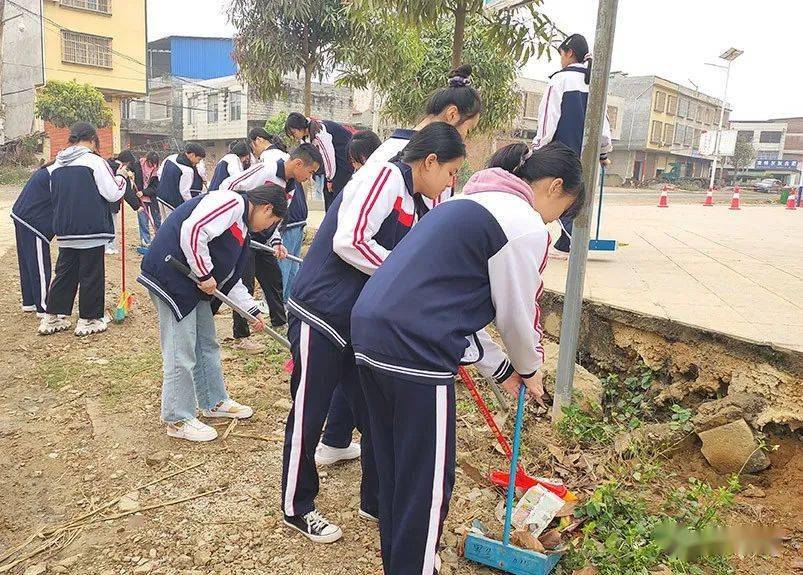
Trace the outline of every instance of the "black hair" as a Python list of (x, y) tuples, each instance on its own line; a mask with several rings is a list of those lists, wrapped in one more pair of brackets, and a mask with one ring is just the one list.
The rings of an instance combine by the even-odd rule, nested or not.
[(308, 130), (310, 142), (314, 141), (317, 133), (321, 131), (322, 126), (319, 122), (313, 119), (309, 119), (299, 112), (292, 112), (287, 117), (284, 128), (286, 136), (292, 137), (292, 129), (304, 130)]
[(302, 143), (290, 153), (290, 159), (301, 159), (305, 165), (309, 165), (313, 163), (317, 163), (319, 167), (323, 165), (323, 158), (319, 150), (313, 145), (309, 143)]
[(247, 141), (243, 140), (238, 140), (231, 143), (229, 147), (229, 152), (239, 157), (250, 156), (251, 150)]
[(381, 145), (381, 141), (377, 135), (371, 130), (363, 130), (354, 133), (348, 147), (347, 155), (349, 160), (355, 163), (364, 164), (376, 149)]
[(529, 145), (522, 143), (511, 144), (497, 151), (489, 161), (488, 168), (501, 168), (515, 175), (529, 183), (545, 177), (561, 178), (563, 182), (563, 192), (575, 197), (574, 203), (563, 215), (570, 217), (575, 217), (585, 200), (585, 190), (582, 177), (582, 167), (578, 156), (573, 150), (561, 142), (553, 141), (540, 149), (532, 150)]
[(206, 151), (204, 147), (197, 143), (192, 142), (187, 144), (185, 150), (185, 154), (189, 154), (191, 153), (201, 158), (206, 158)]
[(436, 155), (440, 163), (448, 162), (458, 158), (465, 158), (466, 150), (462, 137), (455, 127), (445, 122), (433, 122), (414, 134), (401, 153), (401, 160), (408, 163), (423, 159), (432, 154)]
[(256, 205), (271, 205), (273, 209), (273, 214), (278, 217), (284, 218), (288, 210), (287, 196), (285, 188), (273, 183), (270, 183), (253, 188), (244, 193), (250, 203)]
[(437, 90), (430, 95), (427, 101), (425, 110), (427, 115), (438, 116), (450, 105), (456, 106), (460, 115), (460, 124), (476, 116), (482, 112), (482, 104), (480, 96), (476, 89), (470, 86), (472, 69), (472, 65), (463, 65), (448, 72), (447, 86)]
[(287, 147), (284, 141), (280, 136), (276, 135), (270, 135), (269, 140), (272, 148), (276, 148), (285, 153), (287, 153)]
[(257, 138), (260, 137), (267, 140), (271, 139), (272, 135), (263, 128), (259, 127), (256, 127), (251, 129), (248, 133), (248, 140), (252, 142)]
[(558, 47), (558, 51), (562, 51), (567, 52), (571, 50), (573, 52), (578, 63), (582, 63), (587, 60), (589, 62), (585, 72), (585, 76), (584, 81), (587, 86), (590, 82), (592, 59), (587, 57), (589, 53), (589, 48), (588, 43), (584, 36), (577, 34), (572, 34), (565, 39)]
[(160, 161), (160, 157), (159, 154), (154, 151), (152, 151), (147, 153), (146, 157), (146, 161), (151, 164), (154, 165), (158, 165)]
[(99, 138), (95, 127), (91, 124), (87, 122), (76, 122), (71, 126), (68, 141), (69, 144), (75, 144), (82, 141), (92, 141), (98, 148), (100, 145)]
[(123, 163), (128, 164), (136, 161), (136, 157), (134, 155), (132, 151), (127, 149), (120, 152), (117, 157), (117, 160)]

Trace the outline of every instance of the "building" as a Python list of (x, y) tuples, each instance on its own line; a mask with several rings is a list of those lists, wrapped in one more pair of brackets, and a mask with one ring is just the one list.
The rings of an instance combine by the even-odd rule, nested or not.
[[(699, 153), (700, 136), (703, 132), (717, 130), (722, 101), (682, 85), (657, 76), (630, 76), (616, 71), (610, 78), (609, 92), (624, 99), (621, 117), (621, 136), (614, 146), (614, 151), (610, 156), (612, 164), (608, 169), (609, 175), (618, 175), (624, 180), (646, 181), (671, 172), (682, 178), (707, 178), (710, 174), (712, 159)], [(726, 108), (723, 126), (727, 124), (730, 110)]]
[(739, 170), (738, 179), (744, 181), (765, 178), (775, 178), (786, 184), (800, 185), (803, 181), (803, 122), (803, 117), (793, 117), (757, 121), (739, 120), (730, 121), (730, 128), (737, 131), (737, 139), (751, 143), (756, 153), (755, 158), (748, 167)]
[[(146, 94), (146, 0), (116, 1), (106, 0), (22, 0), (13, 4), (6, 3), (8, 12), (12, 10), (23, 12), (24, 32), (12, 25), (10, 34), (4, 34), (3, 98), (7, 113), (7, 138), (41, 130), (46, 134), (44, 150), (46, 156), (53, 157), (66, 143), (67, 128), (58, 129), (51, 125), (43, 125), (32, 116), (36, 88), (50, 81), (76, 81), (92, 85), (101, 91), (112, 111), (113, 125), (100, 131), (103, 154), (110, 154), (121, 149), (121, 110), (126, 100)], [(15, 68), (29, 68), (27, 73), (15, 72)], [(25, 95), (6, 102), (6, 96)], [(7, 84), (7, 73), (16, 85)]]

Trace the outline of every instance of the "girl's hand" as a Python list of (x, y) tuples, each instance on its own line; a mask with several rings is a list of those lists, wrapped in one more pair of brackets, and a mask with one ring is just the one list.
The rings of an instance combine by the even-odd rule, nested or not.
[(260, 333), (264, 331), (265, 325), (263, 317), (261, 313), (257, 313), (255, 316), (257, 321), (251, 324), (251, 329), (255, 332)]
[(287, 257), (288, 253), (288, 250), (281, 244), (280, 244), (274, 247), (274, 249), (275, 257), (279, 260), (283, 260)]
[(523, 380), (527, 388), (527, 394), (536, 400), (537, 403), (543, 407), (547, 407), (544, 402), (545, 390), (543, 384), (543, 375), (541, 369), (532, 376)]
[(208, 295), (212, 295), (217, 288), (217, 283), (214, 277), (211, 277), (199, 283), (198, 286), (200, 290)]
[(514, 373), (501, 383), (500, 386), (510, 395), (514, 398), (517, 398), (519, 391), (520, 387), (525, 383), (519, 374), (514, 372)]

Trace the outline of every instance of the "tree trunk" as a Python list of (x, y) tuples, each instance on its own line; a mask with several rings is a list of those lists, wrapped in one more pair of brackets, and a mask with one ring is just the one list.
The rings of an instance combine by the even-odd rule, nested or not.
[(453, 39), (452, 50), (451, 67), (455, 68), (461, 65), (462, 61), (463, 45), (465, 33), (465, 25), (467, 12), (466, 7), (465, 0), (458, 0), (454, 13), (455, 17), (455, 25)]
[(311, 111), (312, 97), (311, 90), (312, 74), (314, 70), (314, 60), (310, 50), (309, 41), (309, 28), (305, 24), (302, 35), (302, 50), (304, 57), (304, 71), (305, 75), (304, 82), (304, 113), (307, 118), (311, 115)]

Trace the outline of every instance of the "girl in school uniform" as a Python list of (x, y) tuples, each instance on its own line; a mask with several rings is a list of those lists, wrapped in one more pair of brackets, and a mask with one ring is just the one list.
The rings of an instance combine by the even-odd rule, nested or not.
[[(574, 34), (567, 37), (558, 48), (562, 68), (551, 76), (547, 90), (539, 105), (539, 120), (537, 132), (532, 145), (538, 149), (553, 141), (561, 142), (573, 150), (578, 156), (581, 152), (591, 70), (591, 57), (586, 39), (581, 34)], [(549, 256), (557, 259), (567, 259), (570, 249), (573, 218), (561, 217), (559, 221), (561, 229), (561, 234)], [(606, 156), (612, 149), (610, 127), (606, 116), (604, 120), (601, 138), (600, 163), (610, 163)]]
[(25, 185), (11, 210), (11, 217), (14, 221), (22, 298), (22, 312), (36, 312), (38, 317), (43, 317), (46, 311), (46, 299), (52, 271), (50, 252), (50, 243), (54, 236), (53, 225), (53, 206), (50, 185), (50, 168), (55, 162), (51, 162), (36, 170)]
[(383, 144), (378, 136), (371, 130), (363, 130), (354, 133), (348, 145), (348, 159), (352, 167), (354, 172), (358, 171), (367, 161), (370, 156)]
[(360, 170), (333, 203), (326, 215), (306, 256), (287, 307), (290, 314), (288, 333), (295, 367), (291, 377), (292, 407), (286, 425), (283, 461), (282, 502), (285, 523), (315, 542), (331, 543), (343, 536), (340, 527), (329, 522), (316, 508), (314, 501), (320, 487), (314, 457), (334, 388), (339, 384), (348, 398), (362, 436), (362, 472), (360, 517), (375, 520), (378, 514), (376, 474), (362, 394), (359, 388), (350, 339), (350, 310), (364, 284), (427, 209), (421, 198), (438, 196), (459, 168), (465, 156), (465, 147), (458, 131), (445, 123), (435, 123), (415, 135), (399, 160)]
[(216, 166), (212, 179), (209, 184), (208, 189), (210, 191), (218, 190), (223, 181), (230, 177), (238, 175), (250, 167), (251, 155), (250, 147), (246, 141), (236, 141), (231, 144), (229, 148), (229, 153), (223, 156)]
[(259, 161), (264, 161), (266, 157), (278, 152), (287, 153), (286, 147), (280, 138), (268, 132), (263, 128), (256, 127), (250, 130), (247, 139), (252, 154), (251, 163), (252, 165)]
[[(259, 232), (279, 222), (287, 210), (285, 190), (277, 185), (258, 186), (244, 194), (222, 190), (198, 196), (183, 203), (165, 220), (143, 260), (138, 281), (147, 288), (158, 311), (160, 337), (163, 359), (163, 377), (161, 419), (167, 426), (168, 436), (194, 441), (211, 441), (217, 436), (216, 430), (197, 419), (196, 407), (205, 417), (245, 419), (254, 414), (252, 409), (233, 400), (227, 395), (221, 367), (220, 348), (216, 338), (213, 314), (221, 303), (211, 296), (217, 288), (259, 319), (252, 329), (263, 331), (264, 324), (256, 302), (242, 283), (241, 276), (250, 252), (250, 234)], [(164, 261), (168, 254), (188, 267), (200, 280), (199, 286)]]
[(100, 145), (96, 129), (90, 123), (78, 122), (71, 127), (68, 147), (59, 152), (53, 165), (49, 167), (51, 196), (53, 204), (53, 232), (57, 238), (59, 249), (54, 278), (48, 291), (46, 312), (37, 331), (42, 335), (48, 335), (68, 329), (75, 298), (79, 288), (79, 318), (74, 335), (83, 336), (105, 331), (108, 325), (103, 321), (105, 302), (105, 272), (104, 247), (115, 234), (111, 206), (123, 197), (126, 183), (123, 176), (114, 174), (106, 161), (97, 154)]
[(580, 162), (576, 154), (561, 143), (554, 143), (534, 152), (525, 144), (514, 144), (500, 150), (491, 161), (491, 168), (473, 174), (462, 194), (439, 205), (405, 237), (363, 288), (351, 315), (351, 340), (368, 409), (379, 482), (381, 547), (385, 575), (434, 574), (438, 543), (454, 483), (455, 445), (455, 374), (467, 347), (467, 338), (493, 321), (510, 355), (510, 375), (501, 386), (514, 395), (522, 382), (536, 399), (543, 395), (540, 369), (543, 359), (538, 298), (543, 289), (542, 275), (550, 240), (545, 224), (581, 206), (584, 195)]
[(168, 156), (161, 165), (158, 175), (159, 181), (157, 192), (157, 198), (167, 212), (165, 216), (184, 202), (201, 193), (203, 186), (203, 179), (198, 171), (197, 167), (206, 155), (205, 147), (195, 143), (189, 143), (184, 152)]
[(147, 247), (153, 238), (149, 227), (152, 221), (154, 234), (161, 224), (161, 216), (156, 201), (158, 182), (159, 155), (155, 152), (150, 152), (139, 160), (143, 188), (138, 188), (136, 194), (142, 205), (141, 209), (138, 213), (138, 222), (142, 247)]
[[(435, 122), (445, 122), (455, 127), (465, 140), (468, 134), (479, 122), (482, 106), (480, 95), (471, 85), (472, 66), (464, 65), (449, 72), (447, 76), (447, 85), (433, 92), (426, 102), (424, 119), (413, 129), (396, 129), (389, 138), (374, 151), (363, 164), (369, 166), (389, 161), (397, 156), (405, 147), (416, 132)], [(340, 391), (335, 391), (326, 423), (326, 431), (316, 453), (316, 459), (324, 466), (360, 456), (359, 446), (350, 441), (355, 427), (354, 421), (344, 397)], [(451, 182), (439, 197), (432, 200), (424, 197), (424, 202), (430, 208), (452, 196), (454, 190)]]

